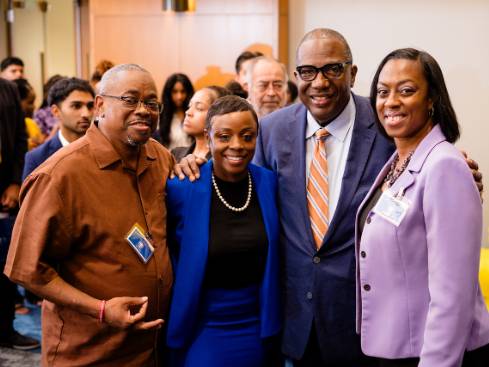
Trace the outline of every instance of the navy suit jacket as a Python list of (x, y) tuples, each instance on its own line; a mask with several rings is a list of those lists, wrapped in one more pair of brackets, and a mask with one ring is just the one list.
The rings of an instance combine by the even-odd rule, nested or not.
[[(212, 170), (212, 160), (201, 168), (201, 178), (193, 183), (187, 179), (180, 181), (176, 178), (167, 182), (166, 193), (167, 191), (168, 239), (174, 262), (175, 280), (168, 324), (167, 344), (173, 348), (187, 347), (195, 336), (195, 328), (198, 323), (199, 308), (206, 268), (208, 249), (210, 213), (212, 190), (211, 176)], [(250, 164), (249, 168), (253, 182), (254, 191), (257, 195), (262, 214), (268, 240), (268, 252), (264, 276), (259, 290), (260, 304), (260, 334), (262, 338), (273, 336), (280, 331), (281, 325), (279, 275), (278, 243), (279, 237), (279, 224), (276, 203), (277, 184), (275, 174), (262, 168)]]
[(58, 150), (63, 147), (57, 133), (52, 138), (42, 144), (34, 149), (26, 153), (24, 166), (22, 178), (23, 180), (31, 173), (40, 165)]
[(305, 135), (307, 110), (303, 104), (296, 104), (274, 112), (261, 120), (254, 162), (277, 173), (278, 180), (280, 219), (282, 231), (283, 274), (285, 307), (284, 316), (283, 353), (294, 359), (299, 359), (303, 356), (314, 321), (322, 353), (332, 364), (345, 365), (355, 365), (362, 357), (358, 335), (355, 331), (355, 261), (354, 250), (355, 216), (358, 208), (380, 170), (394, 150), (393, 145), (378, 132), (371, 106), (366, 98), (353, 95), (356, 111), (351, 141), (338, 204), (321, 248), (317, 252), (312, 234), (306, 199)]

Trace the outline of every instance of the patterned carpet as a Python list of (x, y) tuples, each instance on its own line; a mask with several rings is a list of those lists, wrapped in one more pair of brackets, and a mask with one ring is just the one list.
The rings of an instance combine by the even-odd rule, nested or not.
[[(40, 365), (40, 348), (30, 351), (20, 351), (8, 348), (0, 348), (0, 367), (31, 367)], [(30, 313), (26, 315), (17, 315), (14, 324), (15, 329), (22, 334), (35, 338), (39, 340), (41, 339), (40, 307), (27, 304), (27, 306), (30, 310)]]

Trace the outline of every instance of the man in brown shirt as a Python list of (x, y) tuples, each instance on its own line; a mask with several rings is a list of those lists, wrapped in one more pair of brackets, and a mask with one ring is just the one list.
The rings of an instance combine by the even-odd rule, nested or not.
[(165, 183), (174, 162), (169, 152), (150, 137), (157, 125), (160, 107), (154, 82), (149, 73), (137, 65), (126, 64), (115, 67), (104, 75), (95, 102), (96, 121), (88, 130), (86, 135), (49, 158), (38, 170), (27, 178), (21, 190), (21, 208), (15, 226), (5, 272), (10, 279), (33, 291), (45, 299), (42, 314), (42, 366), (152, 366), (158, 364), (160, 328), (167, 314), (169, 294), (173, 279), (166, 241), (166, 211), (164, 199)]

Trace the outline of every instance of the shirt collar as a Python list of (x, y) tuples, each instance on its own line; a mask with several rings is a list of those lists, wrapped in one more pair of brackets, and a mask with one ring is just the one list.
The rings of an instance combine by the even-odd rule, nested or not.
[(58, 132), (58, 137), (61, 143), (62, 147), (65, 147), (71, 143), (63, 136), (63, 135), (61, 131), (61, 129), (59, 129)]
[[(94, 121), (86, 132), (86, 137), (90, 145), (90, 148), (94, 155), (94, 157), (100, 169), (103, 169), (118, 161), (122, 162), (122, 158), (109, 141), (102, 133)], [(148, 160), (156, 160), (156, 154), (155, 147), (151, 144), (145, 143), (141, 148), (139, 162), (144, 162)], [(140, 170), (138, 166), (138, 171)]]
[[(347, 136), (348, 132), (352, 125), (355, 117), (356, 110), (353, 96), (351, 94), (349, 101), (343, 111), (333, 120), (327, 125), (327, 129), (330, 135), (343, 142)], [(321, 129), (322, 127), (316, 120), (308, 109), (307, 113), (306, 140), (310, 138), (315, 134), (317, 130)]]

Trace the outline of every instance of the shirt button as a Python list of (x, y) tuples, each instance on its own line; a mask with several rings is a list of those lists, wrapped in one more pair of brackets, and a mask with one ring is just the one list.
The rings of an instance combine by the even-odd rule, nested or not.
[(313, 259), (313, 263), (316, 264), (320, 263), (321, 260), (320, 259), (318, 256), (314, 256)]
[(365, 251), (361, 251), (360, 254), (361, 257), (364, 258), (366, 257), (366, 252)]
[(369, 215), (366, 220), (366, 223), (369, 224), (371, 223), (371, 218)]
[(365, 291), (370, 291), (371, 290), (371, 286), (369, 284), (365, 284), (364, 287), (363, 287)]
[(307, 299), (311, 300), (313, 296), (312, 293), (313, 292), (307, 292), (306, 296), (307, 298)]

